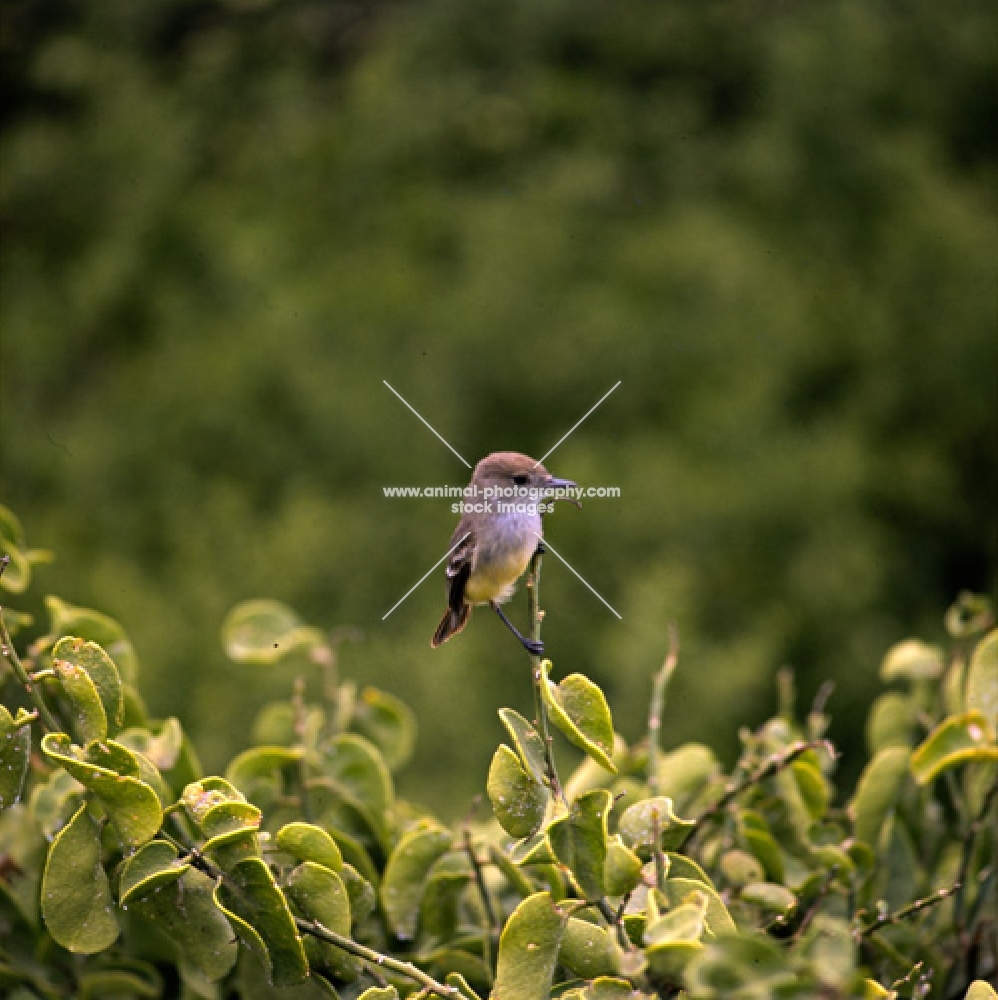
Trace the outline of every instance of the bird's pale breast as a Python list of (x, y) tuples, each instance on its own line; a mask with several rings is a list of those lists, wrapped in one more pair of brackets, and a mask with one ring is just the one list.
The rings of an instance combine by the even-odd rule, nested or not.
[(495, 519), (493, 529), (479, 537), (475, 567), (468, 580), (465, 590), (465, 597), (470, 603), (499, 602), (505, 601), (512, 595), (515, 583), (526, 570), (538, 543), (541, 528), (540, 517), (504, 515)]

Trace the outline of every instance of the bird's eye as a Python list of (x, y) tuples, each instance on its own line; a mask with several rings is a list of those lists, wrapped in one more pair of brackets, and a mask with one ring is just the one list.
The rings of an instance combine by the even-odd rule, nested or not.
[(524, 486), (528, 484), (529, 478), (527, 474), (521, 474), (516, 474), (512, 477), (514, 484), (520, 486)]

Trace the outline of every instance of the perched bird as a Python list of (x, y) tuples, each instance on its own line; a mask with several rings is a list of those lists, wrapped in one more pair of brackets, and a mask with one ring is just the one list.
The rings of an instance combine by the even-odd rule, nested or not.
[(431, 640), (434, 649), (463, 629), (474, 605), (489, 604), (529, 653), (541, 655), (544, 644), (524, 637), (501, 611), (500, 604), (511, 597), (517, 580), (522, 576), (541, 542), (542, 514), (551, 510), (555, 499), (568, 499), (580, 506), (578, 499), (565, 493), (576, 488), (573, 481), (553, 477), (543, 465), (526, 455), (515, 452), (495, 452), (482, 459), (475, 468), (463, 501), (455, 506), (463, 514), (450, 542), (453, 549), (446, 569), (448, 606)]

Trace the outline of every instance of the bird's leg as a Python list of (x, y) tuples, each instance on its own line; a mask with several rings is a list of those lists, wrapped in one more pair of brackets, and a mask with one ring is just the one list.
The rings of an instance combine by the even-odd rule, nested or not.
[(545, 554), (547, 550), (542, 540), (539, 540), (536, 547), (534, 555), (536, 556)]
[(490, 601), (490, 605), (504, 623), (511, 631), (521, 643), (526, 651), (532, 655), (541, 656), (544, 651), (544, 646), (542, 641), (529, 639), (522, 635), (504, 613), (498, 603), (494, 601)]

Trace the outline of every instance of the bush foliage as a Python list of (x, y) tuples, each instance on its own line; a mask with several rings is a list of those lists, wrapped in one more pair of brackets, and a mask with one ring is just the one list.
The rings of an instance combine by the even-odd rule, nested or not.
[[(416, 737), (413, 715), (395, 695), (338, 676), (335, 641), (279, 602), (259, 600), (237, 605), (222, 626), (222, 644), (232, 661), (285, 672), (289, 696), (261, 709), (246, 747), (221, 774), (206, 775), (178, 718), (150, 719), (141, 700), (137, 655), (119, 622), (49, 595), (47, 632), (27, 643), (10, 639), (30, 625), (26, 616), (4, 609), (0, 765), (0, 982), (11, 998), (107, 997), (268, 998), (443, 996), (502, 1000), (684, 998), (996, 997), (983, 980), (996, 974), (996, 808), (998, 637), (987, 602), (965, 594), (946, 615), (950, 650), (909, 639), (888, 651), (880, 671), (887, 688), (872, 705), (866, 724), (869, 756), (855, 789), (835, 788), (836, 749), (826, 738), (824, 694), (805, 712), (798, 711), (790, 674), (781, 674), (778, 715), (740, 735), (742, 754), (729, 774), (703, 742), (661, 751), (659, 734), (670, 727), (666, 690), (679, 658), (675, 644), (653, 683), (647, 738), (630, 747), (617, 735), (601, 688), (578, 673), (554, 681), (552, 661), (534, 659), (535, 720), (501, 708), (508, 741), (497, 748), (486, 782), (494, 820), (479, 814), (452, 828), (394, 792), (394, 774), (409, 761)], [(4, 589), (21, 594), (44, 553), (27, 549), (17, 519), (3, 510)], [(583, 762), (562, 782), (550, 746), (562, 737), (585, 753)], [(540, 631), (538, 555), (528, 595), (535, 637)]]

